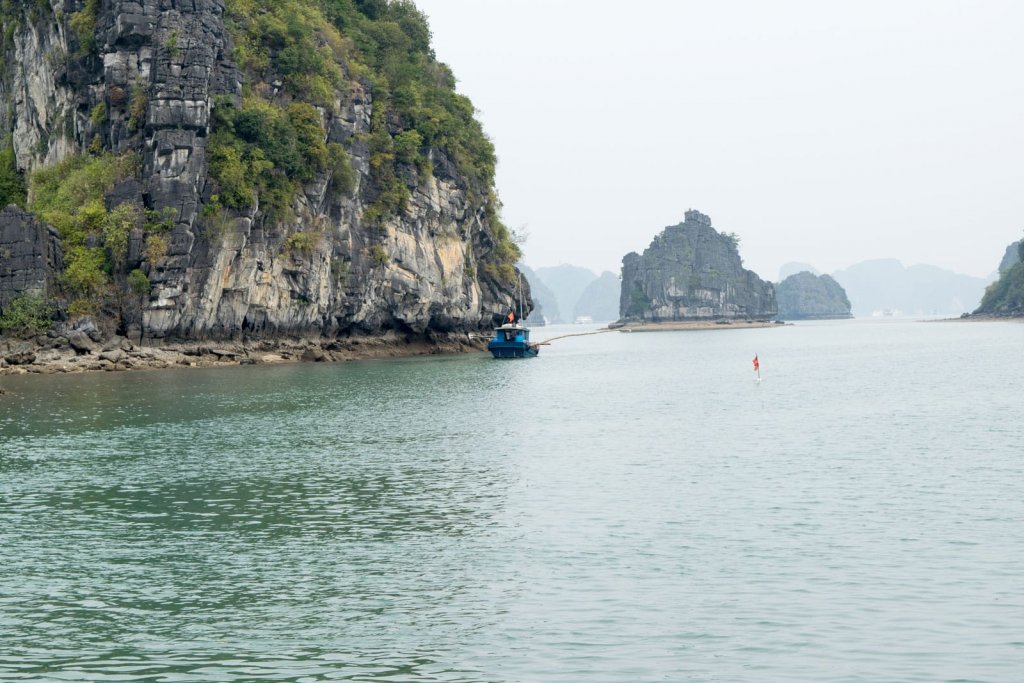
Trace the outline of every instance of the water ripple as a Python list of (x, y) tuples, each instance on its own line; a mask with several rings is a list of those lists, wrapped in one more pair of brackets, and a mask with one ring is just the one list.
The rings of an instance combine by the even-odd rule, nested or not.
[[(848, 322), (770, 329), (569, 338), (532, 363), (495, 363), (479, 356), (360, 363), (6, 379), (0, 424), (0, 679), (42, 681), (711, 681), (1018, 680), (1024, 667), (1024, 604), (1018, 587), (1024, 571), (1024, 465), (1011, 416), (1019, 412), (1019, 326)], [(765, 382), (750, 382), (749, 356), (757, 348)]]

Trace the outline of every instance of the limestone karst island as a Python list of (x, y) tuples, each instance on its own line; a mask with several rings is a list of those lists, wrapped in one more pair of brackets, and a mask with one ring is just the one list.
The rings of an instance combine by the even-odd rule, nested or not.
[(642, 254), (630, 253), (623, 260), (620, 307), (624, 322), (641, 322), (672, 323), (692, 321), (755, 321), (768, 322), (778, 314), (775, 293), (771, 283), (761, 280), (754, 272), (744, 269), (738, 250), (738, 238), (732, 234), (723, 234), (712, 228), (711, 218), (695, 210), (688, 210), (683, 223), (665, 228)]
[(521, 253), (501, 220), (494, 185), (495, 154), (467, 99), (455, 92), (453, 74), (433, 57), (426, 20), (411, 2), (249, 2), (145, 3), (70, 2), (64, 12), (46, 3), (4, 0), (0, 90), (0, 237), (0, 294), (5, 364), (26, 364), (65, 356), (84, 369), (119, 363), (157, 365), (224, 359), (258, 361), (265, 356), (322, 358), (462, 347), (469, 333), (487, 329), (513, 305), (529, 310), (529, 291), (521, 292), (514, 264)]

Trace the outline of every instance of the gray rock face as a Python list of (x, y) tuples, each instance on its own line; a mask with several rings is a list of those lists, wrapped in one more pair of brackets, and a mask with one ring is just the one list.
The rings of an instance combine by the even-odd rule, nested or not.
[[(0, 63), (0, 139), (10, 133), (19, 168), (28, 169), (60, 161), (74, 150), (74, 132), (76, 98), (70, 83), (67, 57), (69, 53), (67, 32), (61, 24), (53, 19), (54, 13), (65, 10), (64, 2), (57, 0), (50, 0), (51, 17), (39, 18), (39, 12), (47, 3), (11, 3), (5, 6), (5, 14), (2, 18), (5, 30), (4, 51)], [(7, 27), (15, 26), (7, 40)]]
[(36, 220), (33, 215), (11, 205), (0, 211), (0, 311), (15, 298), (24, 294), (46, 295), (53, 287), (52, 277), (62, 268), (62, 253), (56, 232)]
[(90, 353), (96, 349), (96, 345), (85, 332), (78, 330), (73, 330), (66, 335), (70, 346), (77, 352), (81, 354)]
[[(0, 123), (12, 130), (18, 166), (27, 172), (59, 161), (99, 140), (104, 150), (141, 152), (140, 178), (118, 185), (107, 199), (108, 208), (125, 201), (136, 201), (147, 209), (174, 214), (165, 256), (149, 263), (140, 233), (130, 236), (128, 261), (147, 275), (152, 289), (142, 303), (141, 322), (129, 321), (133, 337), (164, 340), (266, 336), (399, 332), (419, 335), (486, 328), (518, 299), (516, 286), (487, 273), (488, 257), (497, 246), (487, 212), (441, 149), (433, 149), (434, 175), (416, 182), (406, 209), (377, 226), (363, 222), (364, 209), (371, 202), (369, 149), (365, 141), (374, 105), (367, 83), (352, 80), (333, 106), (319, 108), (328, 142), (340, 142), (350, 156), (357, 183), (350, 197), (330, 192), (329, 171), (307, 184), (291, 206), (295, 220), (272, 226), (255, 209), (246, 215), (209, 217), (214, 185), (208, 181), (207, 148), (215, 105), (242, 98), (242, 77), (232, 60), (222, 0), (103, 1), (95, 27), (96, 52), (83, 56), (65, 17), (85, 6), (81, 0), (54, 5), (50, 18), (17, 22), (0, 74)], [(8, 292), (23, 290), (42, 279), (37, 267), (41, 246), (13, 265), (3, 258)], [(313, 236), (301, 249), (288, 249), (288, 238), (298, 232)], [(145, 102), (143, 115), (131, 112), (136, 95)], [(100, 106), (106, 114), (100, 126), (89, 114)], [(23, 0), (14, 4), (27, 16), (34, 3)]]
[(790, 276), (775, 286), (778, 306), (778, 317), (783, 320), (820, 319), (845, 319), (852, 318), (851, 305), (845, 291), (835, 280), (828, 275), (817, 276), (805, 271)]
[(623, 258), (620, 316), (623, 321), (666, 321), (729, 319), (772, 319), (777, 313), (775, 292), (771, 284), (762, 280), (754, 273), (743, 268), (735, 237), (720, 234), (713, 228), (709, 217), (695, 210), (686, 211), (684, 223), (664, 228), (642, 255), (632, 252)]

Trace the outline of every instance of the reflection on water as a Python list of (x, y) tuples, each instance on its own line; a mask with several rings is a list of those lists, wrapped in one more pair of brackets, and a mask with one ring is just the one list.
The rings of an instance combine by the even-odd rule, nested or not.
[[(484, 355), (344, 364), (4, 378), (0, 427), (0, 680), (202, 681), (296, 680), (493, 681), (588, 680), (1014, 680), (1024, 664), (1024, 612), (1018, 596), (1024, 561), (1022, 463), (1013, 414), (1019, 413), (1020, 326), (841, 321), (776, 329), (595, 336), (561, 341), (535, 361), (494, 362)], [(765, 382), (753, 384), (748, 360), (759, 352)]]

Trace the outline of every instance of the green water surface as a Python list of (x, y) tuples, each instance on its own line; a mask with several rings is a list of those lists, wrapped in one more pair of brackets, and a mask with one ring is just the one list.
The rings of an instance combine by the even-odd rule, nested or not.
[[(805, 323), (780, 329), (611, 334), (560, 340), (532, 360), (495, 362), (484, 354), (388, 361), (0, 378), (0, 590), (0, 680), (193, 681), (1019, 681), (1024, 675), (1024, 460), (1020, 431), (1024, 325), (868, 321)], [(753, 382), (753, 354), (759, 354), (764, 382)], [(534, 330), (537, 339), (576, 330)]]

